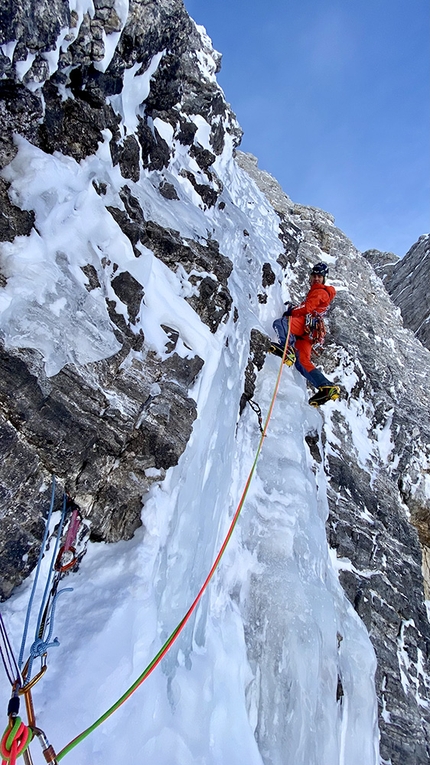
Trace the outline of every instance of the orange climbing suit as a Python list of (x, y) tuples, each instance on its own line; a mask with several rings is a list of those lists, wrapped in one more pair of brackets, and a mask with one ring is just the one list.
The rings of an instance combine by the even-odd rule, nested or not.
[(334, 286), (315, 283), (311, 287), (304, 301), (298, 307), (293, 309), (291, 313), (290, 326), (291, 334), (296, 337), (295, 346), (299, 361), (306, 371), (311, 372), (316, 366), (311, 362), (312, 340), (306, 332), (306, 315), (314, 313), (322, 315), (327, 309), (329, 305), (335, 296), (336, 292)]

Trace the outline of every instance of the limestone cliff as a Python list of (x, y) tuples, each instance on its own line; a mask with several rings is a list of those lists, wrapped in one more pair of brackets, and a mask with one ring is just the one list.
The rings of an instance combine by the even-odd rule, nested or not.
[(370, 250), (362, 254), (373, 266), (376, 272), (381, 278), (394, 303), (400, 308), (405, 326), (412, 330), (425, 347), (430, 348), (430, 300), (427, 286), (430, 275), (429, 257), (430, 247), (430, 234), (425, 234), (415, 243), (401, 260), (391, 253), (382, 253), (376, 250)]
[(412, 330), (416, 336), (426, 347), (430, 349), (430, 301), (428, 285), (430, 274), (430, 234), (425, 234), (411, 248), (402, 260), (395, 266), (391, 275), (387, 280), (386, 287), (393, 301), (401, 310), (405, 326)]

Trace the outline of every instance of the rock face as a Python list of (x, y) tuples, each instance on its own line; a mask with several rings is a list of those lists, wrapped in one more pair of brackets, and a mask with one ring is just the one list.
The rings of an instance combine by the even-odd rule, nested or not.
[[(314, 458), (324, 462), (329, 481), (330, 514), (327, 523), (328, 538), (339, 559), (340, 579), (350, 600), (368, 628), (378, 659), (377, 688), (380, 707), (381, 755), (384, 762), (421, 764), (427, 761), (429, 754), (430, 719), (427, 708), (430, 628), (424, 604), (422, 564), (429, 587), (430, 515), (429, 497), (425, 487), (428, 477), (430, 432), (428, 414), (429, 353), (402, 325), (400, 314), (367, 261), (335, 225), (332, 216), (320, 210), (293, 204), (270, 175), (258, 170), (255, 158), (237, 151), (237, 161), (254, 179), (279, 214), (289, 238), (285, 256), (292, 273), (292, 300), (297, 303), (302, 299), (311, 264), (322, 259), (333, 265), (329, 281), (337, 287), (338, 293), (329, 317), (329, 338), (319, 362), (330, 379), (346, 381), (349, 397), (348, 408), (339, 407), (333, 415), (326, 413), (322, 441), (310, 433), (307, 440)], [(363, 452), (360, 431), (370, 441)]]
[(3, 599), (34, 565), (43, 531), (42, 515), (49, 505), (51, 475), (55, 474), (66, 490), (77, 499), (91, 521), (92, 539), (112, 541), (131, 537), (140, 524), (142, 492), (155, 480), (160, 480), (167, 469), (176, 463), (186, 444), (196, 415), (194, 402), (187, 395), (188, 388), (200, 370), (202, 363), (198, 358), (186, 360), (174, 354), (161, 365), (154, 354), (148, 354), (144, 364), (131, 358), (128, 342), (124, 342), (122, 351), (108, 360), (81, 368), (69, 365), (52, 378), (47, 378), (39, 355), (30, 351), (1, 353), (1, 446), (2, 450), (1, 485), (3, 505), (6, 509), (2, 521), (1, 546), (1, 583)]
[[(161, 307), (155, 338), (143, 328), (146, 306), (154, 297), (160, 274), (172, 279), (209, 338), (239, 314), (231, 296), (232, 263), (220, 241), (228, 229), (251, 269), (256, 259), (247, 247), (252, 210), (232, 216), (225, 184), (233, 181), (226, 166), (242, 133), (214, 78), (220, 62), (205, 34), (189, 18), (180, 0), (131, 0), (126, 19), (113, 0), (95, 0), (93, 13), (70, 12), (69, 3), (27, 1), (3, 10), (0, 64), (1, 179), (0, 258), (1, 339), (0, 412), (1, 445), (0, 488), (4, 512), (0, 524), (1, 597), (5, 599), (34, 566), (41, 539), (52, 473), (81, 506), (95, 540), (129, 539), (139, 524), (144, 494), (178, 461), (188, 441), (197, 412), (190, 390), (204, 370), (204, 361), (164, 319)], [(345, 382), (349, 399), (326, 413), (323, 430), (305, 435), (312, 457), (327, 470), (330, 508), (326, 534), (339, 559), (340, 578), (349, 598), (368, 629), (378, 658), (377, 691), (380, 705), (381, 757), (393, 765), (421, 765), (429, 758), (428, 672), (430, 629), (423, 601), (422, 559), (427, 580), (430, 543), (428, 386), (430, 354), (402, 325), (401, 315), (368, 261), (335, 226), (332, 215), (293, 203), (271, 176), (258, 170), (255, 158), (237, 152), (237, 162), (263, 191), (279, 218), (279, 257), (261, 268), (249, 305), (266, 306), (271, 285), (285, 277), (294, 301), (303, 299), (310, 264), (322, 259), (333, 265), (332, 276), (339, 293), (329, 321), (330, 334), (321, 362), (326, 373)], [(49, 272), (43, 294), (23, 299), (26, 248), (44, 242)], [(252, 333), (240, 409), (252, 398), (256, 376), (264, 362), (267, 340), (258, 327)], [(400, 306), (400, 269), (410, 262), (416, 271), (428, 262), (428, 239), (422, 239), (394, 269), (387, 283)], [(55, 246), (59, 229), (75, 220), (69, 249)], [(52, 168), (67, 177), (60, 199), (49, 181)], [(421, 338), (424, 318), (418, 300), (413, 320)], [(104, 231), (92, 231), (90, 217), (97, 208)], [(84, 188), (76, 188), (77, 167), (86, 172)], [(80, 221), (85, 221), (87, 236), (80, 239)]]
[[(159, 131), (166, 125), (192, 160), (192, 168), (183, 166), (184, 180), (202, 207), (215, 205), (221, 186), (211, 168), (226, 139), (239, 140), (240, 130), (213, 76), (220, 60), (185, 12), (182, 2), (131, 2), (128, 18), (119, 19), (113, 2), (95, 2), (93, 15), (71, 12), (67, 1), (42, 6), (35, 2), (18, 3), (2, 13), (1, 94), (0, 120), (3, 140), (0, 152), (0, 167), (7, 167), (18, 151), (14, 136), (17, 132), (45, 153), (59, 152), (79, 162), (95, 152), (109, 130), (109, 149), (114, 167), (118, 166), (124, 182), (115, 201), (109, 198), (105, 181), (93, 178), (93, 185), (112, 218), (127, 238), (137, 259), (145, 246), (170, 268), (191, 274), (189, 302), (213, 332), (230, 313), (231, 299), (227, 285), (232, 263), (219, 252), (217, 241), (186, 241), (174, 230), (149, 219), (130, 187), (144, 169), (154, 172), (153, 183), (165, 199), (179, 199), (178, 190), (162, 173), (171, 158), (171, 149)], [(140, 522), (142, 495), (176, 463), (187, 442), (197, 412), (188, 392), (204, 362), (197, 357), (185, 359), (174, 352), (179, 335), (164, 325), (167, 357), (162, 362), (155, 352), (141, 353), (145, 340), (138, 317), (145, 293), (136, 278), (106, 257), (96, 261), (89, 255), (81, 267), (86, 282), (77, 303), (87, 300), (84, 296), (104, 292), (111, 347), (111, 357), (82, 366), (69, 363), (49, 378), (38, 347), (18, 350), (6, 343), (1, 354), (2, 501), (6, 509), (1, 537), (1, 596), (6, 597), (34, 565), (43, 527), (42, 519), (52, 474), (79, 502), (90, 521), (92, 538), (113, 541), (131, 536)], [(35, 234), (35, 212), (12, 202), (7, 180), (0, 179), (1, 204), (0, 241), (7, 242)], [(149, 85), (142, 86), (127, 134), (121, 96), (126, 80), (144, 74), (154, 59), (163, 59)], [(197, 141), (196, 113), (211, 123), (210, 151)], [(7, 286), (9, 275), (5, 253), (0, 264), (1, 287)], [(70, 303), (70, 259), (65, 254), (61, 268), (69, 281), (67, 298)], [(13, 319), (21, 347), (25, 345), (22, 326)], [(205, 58), (211, 75), (202, 77), (200, 58)], [(37, 305), (30, 320), (46, 321)], [(106, 334), (99, 355), (106, 354)], [(116, 309), (119, 301), (126, 309), (119, 314)]]
[(401, 260), (391, 253), (382, 253), (377, 250), (370, 250), (363, 253), (364, 257), (371, 263), (376, 273), (382, 280), (394, 303), (400, 308), (405, 326), (411, 329), (424, 346), (430, 349), (430, 299), (427, 286), (430, 275), (430, 234), (425, 234), (412, 246), (405, 256)]
[(397, 263), (386, 282), (387, 289), (393, 301), (401, 310), (405, 326), (412, 330), (416, 336), (426, 347), (430, 349), (430, 299), (428, 287), (430, 276), (430, 233), (421, 237), (411, 248), (402, 260)]
[(363, 255), (373, 267), (378, 276), (379, 276), (385, 284), (392, 275), (394, 270), (400, 259), (398, 256), (390, 252), (383, 252), (373, 249), (372, 250), (368, 250), (362, 253)]

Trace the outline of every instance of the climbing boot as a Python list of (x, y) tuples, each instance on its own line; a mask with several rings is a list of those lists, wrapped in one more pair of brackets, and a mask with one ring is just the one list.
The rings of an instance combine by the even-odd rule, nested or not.
[(341, 390), (339, 386), (335, 385), (324, 385), (319, 387), (317, 393), (312, 396), (309, 400), (309, 405), (316, 407), (320, 406), (331, 400), (336, 400), (340, 398)]
[[(291, 366), (295, 363), (296, 359), (296, 355), (293, 347), (289, 346), (287, 350), (284, 358), (284, 362), (287, 366)], [(284, 355), (284, 347), (277, 343), (273, 342), (272, 341), (268, 351), (282, 358)]]
[(287, 366), (293, 366), (296, 360), (296, 356), (294, 348), (290, 347), (288, 347), (285, 355), (284, 362)]

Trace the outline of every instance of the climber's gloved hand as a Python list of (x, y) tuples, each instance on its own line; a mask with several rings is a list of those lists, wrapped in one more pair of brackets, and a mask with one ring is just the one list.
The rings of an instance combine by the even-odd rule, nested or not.
[(290, 302), (286, 302), (285, 304), (286, 308), (283, 314), (283, 317), (290, 317), (293, 310), (296, 306)]

